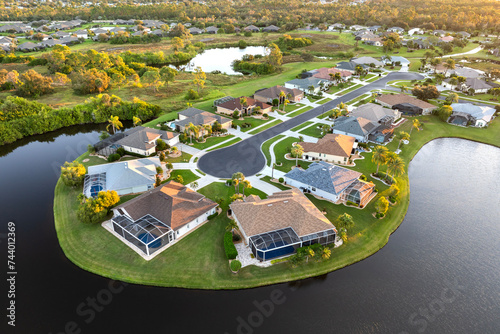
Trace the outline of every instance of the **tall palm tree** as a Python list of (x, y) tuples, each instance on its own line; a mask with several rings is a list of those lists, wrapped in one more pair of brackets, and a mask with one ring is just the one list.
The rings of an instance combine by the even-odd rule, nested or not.
[(399, 150), (401, 143), (404, 140), (409, 140), (410, 138), (410, 134), (408, 134), (408, 133), (404, 131), (400, 131), (398, 135), (399, 139), (398, 149), (397, 147), (398, 151)]
[(414, 119), (412, 122), (412, 126), (410, 130), (410, 137), (413, 129), (414, 128), (416, 128), (418, 132), (419, 130), (420, 132), (420, 128), (421, 124), (419, 120), (418, 119)]
[(342, 81), (342, 79), (341, 74), (337, 72), (336, 74), (335, 72), (335, 76), (334, 76), (336, 84), (337, 84)]
[(226, 231), (230, 232), (234, 234), (234, 230), (239, 230), (239, 227), (235, 220), (230, 220), (226, 227)]
[(203, 127), (207, 134), (208, 133), (210, 136), (212, 133), (212, 126), (208, 124), (204, 124)]
[(190, 187), (194, 190), (195, 190), (197, 189), (199, 185), (197, 181), (194, 181), (190, 183)]
[(283, 112), (285, 112), (285, 109), (286, 105), (287, 105), (291, 102), (287, 99), (286, 98), (283, 102)]
[(388, 150), (385, 146), (380, 146), (380, 145), (375, 147), (373, 152), (371, 161), (377, 164), (377, 169), (376, 174), (378, 175), (380, 165), (386, 163)]
[(187, 127), (187, 129), (186, 129), (190, 137), (190, 142), (192, 145), (192, 136), (194, 133), (197, 137), (198, 131), (199, 131), (197, 126), (190, 122)]
[(338, 104), (337, 107), (337, 108), (341, 110), (341, 112), (343, 111), (348, 112), (348, 110), (347, 105), (343, 102), (342, 102)]
[(398, 157), (392, 161), (388, 163), (388, 167), (387, 170), (391, 177), (391, 179), (394, 177), (404, 174), (405, 170), (405, 164), (402, 158)]
[(455, 69), (455, 60), (449, 57), (443, 65), (446, 69), (444, 75), (446, 76), (447, 71), (451, 69)]
[(280, 107), (280, 105), (285, 98), (286, 98), (286, 94), (282, 91), (281, 90), (279, 95), (278, 102), (278, 111)]
[(458, 94), (454, 93), (449, 93), (447, 97), (446, 96), (446, 101), (451, 102), (449, 103), (454, 103), (458, 102), (459, 98)]
[(309, 93), (309, 94), (313, 94), (314, 92), (314, 87), (315, 86), (311, 85), (308, 87)]
[(303, 147), (301, 145), (297, 144), (295, 145), (294, 145), (291, 151), (292, 154), (295, 155), (296, 159), (296, 167), (298, 164), (298, 160), (299, 156), (301, 157), (304, 152)]
[(113, 131), (113, 135), (114, 134), (116, 130), (121, 128), (122, 127), (123, 127), (122, 123), (119, 121), (119, 117), (117, 116), (111, 116), (109, 120), (108, 119), (109, 125), (108, 123), (107, 130), (108, 130), (111, 125)]
[(241, 183), (243, 187), (242, 193), (244, 196), (245, 192), (245, 189), (248, 188), (252, 188), (252, 186), (249, 180), (247, 179), (245, 179), (241, 181)]
[(239, 186), (240, 182), (241, 182), (246, 179), (245, 178), (244, 174), (240, 172), (237, 172), (232, 175), (233, 185), (235, 185), (235, 193), (236, 191), (238, 195), (239, 193)]
[(232, 182), (233, 186), (234, 184), (235, 189), (235, 193), (239, 194), (239, 183), (240, 183), (239, 179), (233, 179)]

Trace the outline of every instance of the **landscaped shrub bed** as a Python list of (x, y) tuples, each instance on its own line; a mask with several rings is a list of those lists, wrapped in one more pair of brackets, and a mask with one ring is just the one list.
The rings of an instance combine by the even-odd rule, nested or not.
[(233, 237), (231, 232), (226, 232), (224, 235), (224, 247), (226, 255), (227, 258), (231, 260), (231, 259), (235, 259), (238, 254), (233, 242)]
[(237, 272), (241, 269), (242, 265), (240, 261), (236, 260), (235, 260), (230, 263), (230, 267), (233, 272)]

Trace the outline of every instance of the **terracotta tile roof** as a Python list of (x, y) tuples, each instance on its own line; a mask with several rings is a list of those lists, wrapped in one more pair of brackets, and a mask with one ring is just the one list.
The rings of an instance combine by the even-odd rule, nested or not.
[(275, 193), (264, 200), (254, 198), (250, 201), (245, 202), (241, 201), (233, 202), (230, 206), (233, 212), (245, 233), (249, 237), (263, 233), (285, 228), (291, 227), (299, 237), (330, 229), (336, 229), (329, 221), (300, 190), (295, 189)]
[(177, 182), (171, 181), (163, 185), (147, 192), (123, 204), (116, 207), (116, 209), (122, 209), (126, 211), (134, 221), (147, 214), (149, 214), (176, 230), (187, 224), (218, 205), (218, 204), (198, 193)]
[[(226, 109), (233, 110), (238, 110), (240, 111), (245, 108), (252, 108), (258, 106), (262, 108), (260, 109), (266, 109), (271, 107), (272, 106), (266, 103), (260, 102), (252, 98), (243, 96), (241, 97), (235, 98), (232, 100), (230, 100), (218, 105), (219, 106)], [(240, 103), (240, 99), (244, 97), (247, 101), (247, 106), (245, 107)]]
[(437, 107), (429, 103), (405, 94), (399, 94), (393, 95), (387, 94), (389, 95), (383, 95), (377, 98), (378, 101), (391, 105), (391, 106), (402, 103), (408, 103), (419, 107), (423, 109), (433, 108), (431, 109), (437, 108)]
[(222, 125), (231, 121), (230, 119), (205, 111), (193, 108), (188, 109), (178, 114), (188, 117), (184, 119), (175, 121), (175, 124), (179, 126), (186, 126), (190, 123), (193, 123), (195, 125), (211, 125), (217, 121)]
[(279, 98), (280, 92), (284, 92), (287, 96), (289, 93), (292, 97), (299, 96), (303, 96), (304, 94), (301, 90), (297, 89), (291, 89), (281, 86), (277, 85), (266, 89), (260, 90), (255, 92), (255, 95), (258, 95), (263, 97), (272, 99)]
[(340, 70), (336, 68), (320, 68), (316, 70), (317, 72), (312, 76), (319, 79), (330, 80), (332, 80), (332, 76), (331, 78), (330, 73), (334, 75), (336, 74), (334, 73), (340, 73), (341, 77), (345, 78), (348, 77), (352, 76), (351, 72), (343, 70)]
[(351, 154), (355, 140), (355, 138), (353, 137), (340, 134), (326, 134), (323, 138), (319, 139), (317, 143), (303, 142), (298, 143), (303, 147), (305, 153), (308, 152), (314, 152), (332, 155), (338, 156), (345, 157), (349, 158)]

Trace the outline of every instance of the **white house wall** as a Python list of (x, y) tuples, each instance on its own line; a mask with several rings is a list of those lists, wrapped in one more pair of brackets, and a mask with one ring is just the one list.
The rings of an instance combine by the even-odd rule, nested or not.
[(295, 180), (285, 177), (286, 184), (296, 187), (300, 189), (301, 187), (307, 189), (311, 190), (311, 193), (324, 198), (333, 202), (335, 202), (338, 200), (338, 196), (327, 192), (317, 188), (314, 188), (311, 186)]
[(185, 225), (175, 231), (175, 239), (179, 238), (188, 233), (205, 221), (208, 220), (208, 217), (216, 212), (216, 208), (211, 209), (192, 221)]

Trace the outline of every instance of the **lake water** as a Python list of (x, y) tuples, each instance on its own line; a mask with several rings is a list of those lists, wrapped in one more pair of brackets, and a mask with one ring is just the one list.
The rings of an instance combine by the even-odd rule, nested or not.
[[(104, 125), (73, 128), (31, 138), (9, 146), (0, 147), (0, 236), (5, 237), (7, 221), (15, 221), (17, 228), (17, 279), (16, 286), (17, 324), (15, 331), (6, 325), (6, 270), (4, 265), (1, 283), (3, 308), (1, 333), (71, 333), (75, 327), (83, 333), (266, 333), (498, 333), (500, 326), (500, 202), (499, 189), (500, 149), (486, 145), (458, 139), (439, 139), (425, 145), (410, 164), (411, 200), (405, 220), (383, 249), (366, 260), (327, 275), (294, 283), (237, 291), (208, 291), (150, 287), (130, 285), (124, 287), (105, 278), (81, 270), (66, 258), (58, 244), (53, 219), (53, 192), (58, 176), (58, 166), (66, 160), (71, 160), (85, 151), (88, 144), (95, 142)], [(6, 241), (0, 237), (1, 254), (6, 262)], [(91, 307), (94, 298), (101, 301), (95, 309)]]
[(198, 55), (191, 60), (189, 64), (180, 66), (179, 69), (184, 69), (187, 71), (193, 71), (197, 66), (201, 67), (204, 72), (209, 73), (216, 70), (231, 75), (241, 75), (241, 73), (234, 71), (231, 65), (234, 60), (240, 60), (245, 54), (256, 55), (267, 55), (266, 47), (262, 46), (250, 46), (243, 49), (235, 47), (216, 49), (209, 49)]

